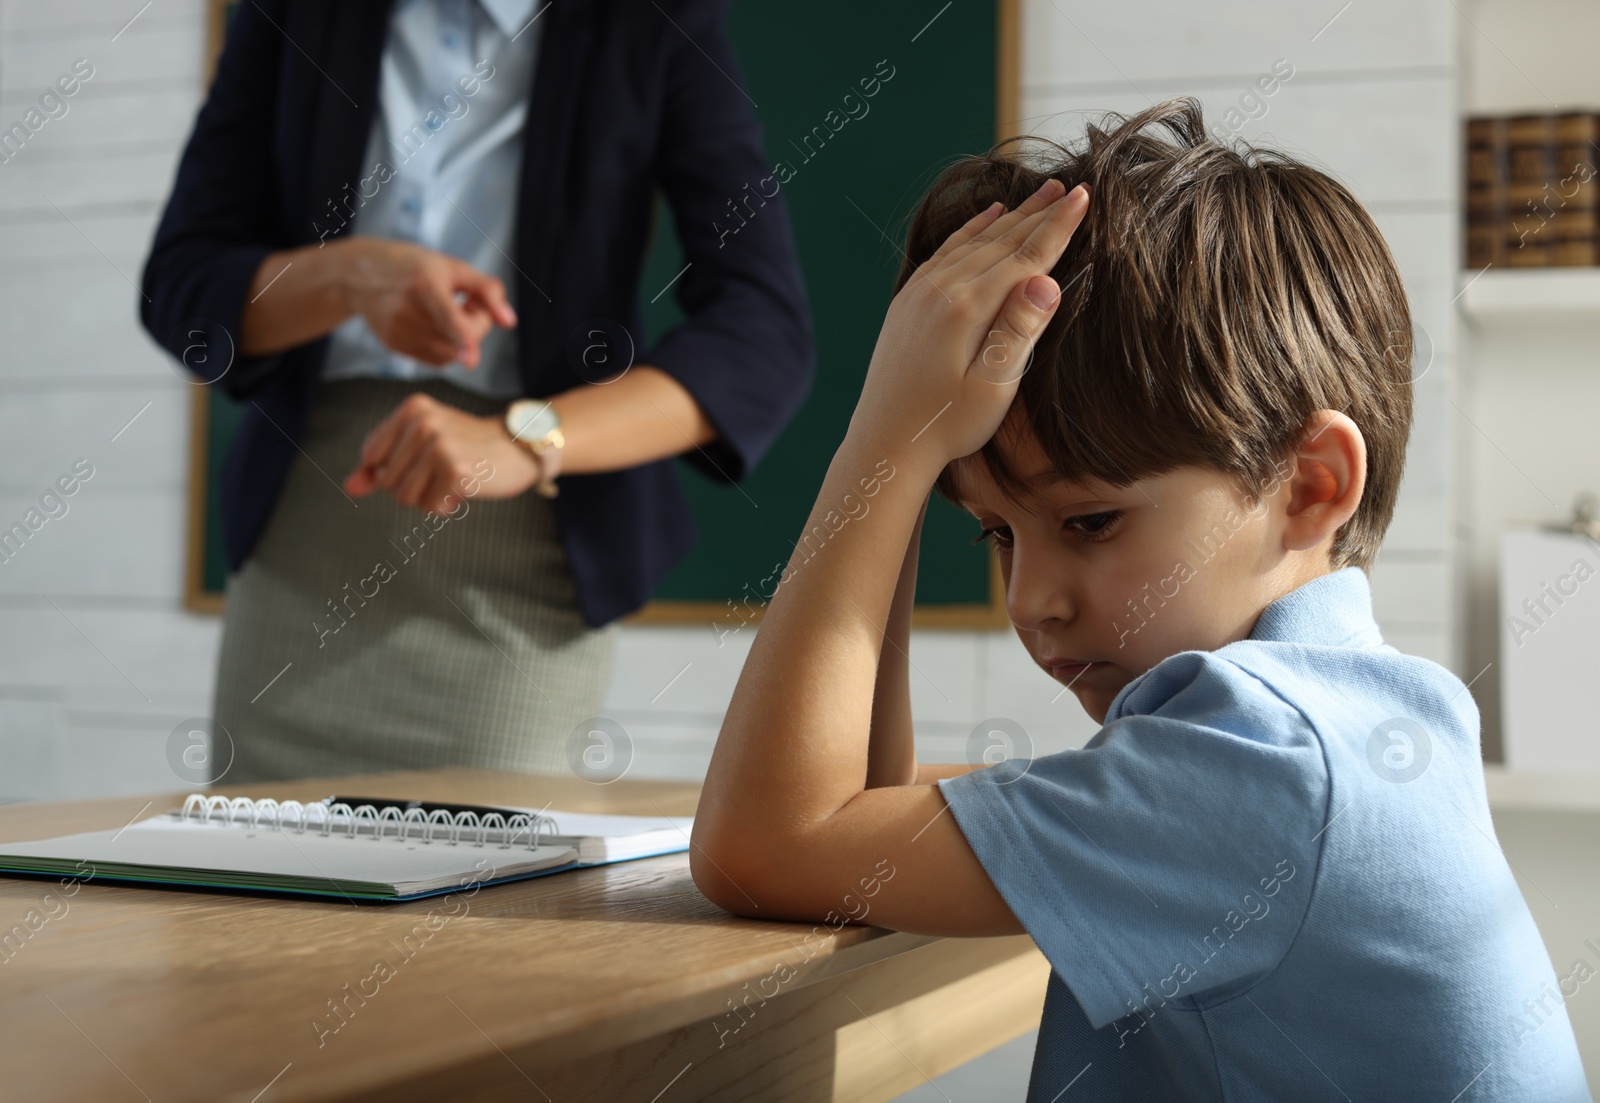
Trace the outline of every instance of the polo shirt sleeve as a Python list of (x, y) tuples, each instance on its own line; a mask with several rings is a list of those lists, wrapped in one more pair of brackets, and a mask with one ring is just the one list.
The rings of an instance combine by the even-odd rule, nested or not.
[(1289, 950), (1309, 901), (1328, 803), (1328, 774), (1320, 740), (1300, 711), (1255, 676), (1213, 653), (1195, 651), (1170, 657), (1125, 690), (1101, 731), (1082, 749), (1004, 763), (939, 782), (956, 822), (999, 892), (1076, 998), (1095, 1029), (1135, 1012), (1150, 1014), (1171, 1000), (1232, 998), (1272, 971)]

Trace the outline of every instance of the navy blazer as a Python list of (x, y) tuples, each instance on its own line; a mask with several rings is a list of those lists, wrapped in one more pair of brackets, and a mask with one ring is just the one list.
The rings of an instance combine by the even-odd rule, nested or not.
[[(544, 16), (525, 129), (515, 248), (520, 366), (526, 395), (544, 398), (585, 383), (581, 351), (595, 318), (626, 327), (636, 345), (635, 361), (661, 367), (689, 390), (720, 434), (715, 442), (684, 456), (715, 481), (740, 482), (763, 455), (809, 392), (814, 370), (814, 333), (787, 212), (780, 194), (751, 209), (745, 196), (772, 172), (724, 23), (725, 0), (553, 0)], [(348, 210), (352, 192), (373, 169), (360, 163), (379, 99), (378, 78), (392, 0), (247, 0), (237, 7), (210, 92), (196, 119), (144, 270), (141, 320), (151, 335), (198, 376), (245, 402), (242, 422), (221, 474), (223, 534), (230, 570), (242, 565), (269, 520), (316, 397), (327, 338), (263, 358), (238, 356), (234, 347), (246, 291), (265, 255), (316, 241)], [(672, 459), (612, 472), (563, 476), (555, 507), (585, 621), (597, 627), (640, 607), (698, 535)], [(669, 202), (688, 266), (672, 289), (688, 320), (645, 349), (638, 285), (657, 187)]]

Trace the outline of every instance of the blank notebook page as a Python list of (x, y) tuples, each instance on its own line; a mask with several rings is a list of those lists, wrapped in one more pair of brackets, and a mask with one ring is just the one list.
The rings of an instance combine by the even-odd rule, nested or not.
[[(314, 829), (304, 833), (218, 822), (194, 822), (160, 815), (116, 832), (92, 832), (32, 842), (0, 844), (5, 859), (34, 857), (68, 862), (87, 861), (105, 875), (169, 873), (184, 883), (260, 884), (311, 883), (345, 892), (405, 894), (461, 885), (571, 864), (577, 855), (569, 846), (510, 846), (388, 837), (328, 835)], [(183, 871), (203, 872), (207, 876), (183, 876)]]

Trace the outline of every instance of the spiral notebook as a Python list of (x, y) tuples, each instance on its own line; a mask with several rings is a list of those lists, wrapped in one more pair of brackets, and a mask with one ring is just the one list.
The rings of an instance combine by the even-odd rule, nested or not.
[(686, 850), (692, 820), (510, 809), (449, 811), (327, 801), (307, 803), (191, 794), (180, 809), (141, 820), (116, 831), (97, 831), (26, 842), (0, 843), (0, 873), (340, 897), (354, 901), (400, 901), (594, 865)]

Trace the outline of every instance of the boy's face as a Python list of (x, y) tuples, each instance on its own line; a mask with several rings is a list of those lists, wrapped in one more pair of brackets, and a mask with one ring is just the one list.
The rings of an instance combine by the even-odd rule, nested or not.
[(1210, 469), (1189, 466), (1118, 489), (1104, 484), (1060, 481), (1030, 430), (1001, 434), (1001, 447), (1010, 468), (1025, 479), (1041, 476), (1040, 501), (1028, 509), (1004, 497), (980, 460), (969, 460), (962, 467), (962, 503), (986, 530), (994, 528), (1009, 617), (1034, 660), (1076, 695), (1084, 708), (1100, 724), (1119, 689), (1163, 659), (1184, 650), (1213, 650), (1248, 636), (1265, 605), (1307, 580), (1303, 559), (1285, 553), (1282, 535), (1288, 486), (1278, 476), (1262, 487), (1262, 499), (1251, 507), (1232, 476)]

